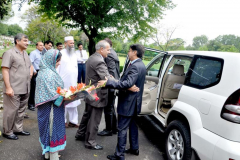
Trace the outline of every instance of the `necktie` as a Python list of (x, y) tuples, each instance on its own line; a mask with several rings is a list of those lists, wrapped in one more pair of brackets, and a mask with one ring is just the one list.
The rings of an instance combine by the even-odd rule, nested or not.
[(83, 57), (82, 52), (81, 50), (80, 52), (80, 56)]

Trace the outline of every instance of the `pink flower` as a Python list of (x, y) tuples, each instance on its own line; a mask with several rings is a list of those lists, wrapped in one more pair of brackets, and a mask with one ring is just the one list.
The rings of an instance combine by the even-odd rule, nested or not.
[(93, 95), (92, 95), (95, 99), (95, 101), (98, 101), (100, 99), (97, 95), (96, 93)]

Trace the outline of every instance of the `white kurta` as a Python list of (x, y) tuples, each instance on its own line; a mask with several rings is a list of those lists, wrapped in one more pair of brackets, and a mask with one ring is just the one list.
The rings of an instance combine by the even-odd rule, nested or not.
[[(67, 53), (66, 49), (62, 49), (64, 50), (61, 50), (62, 56), (60, 64), (58, 68), (57, 67), (57, 71), (61, 77), (64, 83), (64, 87), (65, 89), (69, 89), (70, 86), (77, 86), (78, 70), (77, 56), (76, 53), (71, 54)], [(81, 104), (80, 100), (77, 100), (73, 102), (67, 105), (66, 104), (66, 108), (69, 108), (76, 107)]]

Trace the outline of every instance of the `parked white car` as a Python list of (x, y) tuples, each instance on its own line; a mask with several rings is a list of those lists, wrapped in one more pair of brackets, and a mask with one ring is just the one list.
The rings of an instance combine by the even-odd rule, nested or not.
[(141, 114), (146, 115), (155, 121), (158, 121), (166, 136), (166, 141), (165, 146), (168, 159), (173, 160), (189, 160), (194, 157), (198, 159), (207, 160), (240, 160), (240, 74), (238, 70), (240, 67), (240, 53), (213, 52), (205, 51), (176, 51), (164, 52), (157, 50), (146, 48), (146, 52), (151, 52), (158, 53), (147, 66), (147, 73), (144, 88), (142, 107)]

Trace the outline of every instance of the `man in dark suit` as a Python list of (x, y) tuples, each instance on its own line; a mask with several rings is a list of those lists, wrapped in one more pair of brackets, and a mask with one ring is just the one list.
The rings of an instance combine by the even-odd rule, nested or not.
[[(114, 93), (116, 91), (113, 89), (109, 89), (108, 92), (108, 103), (106, 107), (104, 107), (104, 111), (106, 128), (102, 131), (97, 134), (100, 136), (112, 136), (112, 134), (116, 134), (117, 132), (117, 119), (114, 107), (115, 101), (115, 97), (116, 97)], [(108, 38), (103, 39), (106, 40), (110, 45), (110, 53), (105, 59), (105, 61), (107, 65), (110, 76), (111, 75), (117, 80), (119, 80), (120, 76), (119, 65), (119, 60), (117, 54), (112, 48), (112, 41)]]
[[(118, 102), (117, 113), (118, 111), (118, 143), (114, 155), (108, 155), (107, 158), (111, 160), (125, 160), (124, 152), (134, 154), (139, 155), (138, 133), (138, 129), (135, 120), (137, 116), (141, 110), (142, 100), (142, 96), (144, 88), (144, 84), (146, 73), (146, 68), (144, 64), (141, 59), (144, 53), (144, 46), (137, 44), (133, 44), (135, 45), (131, 45), (128, 54), (130, 62), (128, 66), (123, 75), (119, 81), (109, 80), (103, 80), (99, 81), (98, 85), (102, 85), (102, 84), (106, 83), (106, 87), (109, 87), (119, 89)], [(140, 89), (139, 92), (131, 92), (125, 89), (129, 88), (134, 85), (135, 85)], [(129, 127), (129, 133), (130, 149), (125, 150), (127, 137), (127, 131)]]
[[(108, 97), (108, 89), (106, 88), (102, 88), (97, 91), (97, 95), (100, 99), (97, 101), (91, 101), (87, 99), (86, 101), (86, 105), (84, 113), (78, 130), (75, 136), (76, 140), (81, 140), (85, 139), (85, 147), (89, 149), (100, 150), (104, 148), (96, 143), (96, 138), (99, 124), (102, 116), (103, 109), (106, 105), (107, 107)], [(91, 84), (95, 84), (100, 80), (106, 79), (104, 78), (107, 77), (111, 79), (111, 78), (107, 68), (107, 66), (104, 60), (110, 52), (110, 46), (108, 42), (104, 40), (100, 41), (96, 44), (96, 53), (95, 53), (89, 57), (88, 61), (86, 63), (86, 83), (88, 86), (91, 80)]]

